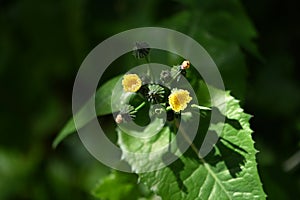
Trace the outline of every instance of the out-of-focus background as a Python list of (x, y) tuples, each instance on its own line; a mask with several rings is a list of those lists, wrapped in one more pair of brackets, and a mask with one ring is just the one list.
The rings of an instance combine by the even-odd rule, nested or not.
[(0, 75), (1, 101), (0, 112), (1, 131), (0, 140), (0, 200), (95, 199), (90, 194), (92, 187), (110, 171), (96, 160), (85, 150), (76, 134), (69, 137), (54, 150), (51, 146), (56, 135), (71, 116), (71, 98), (73, 82), (82, 61), (93, 48), (108, 37), (131, 28), (147, 26), (158, 26), (175, 29), (193, 37), (206, 48), (215, 60), (223, 76), (226, 86), (241, 102), (246, 111), (254, 116), (251, 122), (256, 148), (260, 151), (257, 156), (259, 171), (264, 189), (270, 199), (294, 199), (300, 196), (300, 171), (299, 167), (300, 155), (300, 53), (299, 49), (300, 39), (299, 8), (296, 1), (263, 0), (259, 1), (244, 0), (204, 1), (155, 0), (151, 1), (117, 0), (110, 1), (82, 0), (10, 0), (0, 0)]

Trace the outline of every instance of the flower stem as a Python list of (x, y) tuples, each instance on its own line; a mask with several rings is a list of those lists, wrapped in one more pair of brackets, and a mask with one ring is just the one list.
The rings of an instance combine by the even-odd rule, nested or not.
[(171, 106), (168, 106), (166, 109), (166, 111), (172, 110)]
[(181, 74), (181, 71), (179, 71), (174, 75), (173, 75), (171, 79), (171, 80), (166, 84), (171, 85), (176, 78)]
[(145, 59), (147, 63), (147, 73), (149, 76), (151, 80), (151, 84), (152, 83), (154, 79), (153, 78), (153, 73), (150, 66), (150, 58), (148, 54), (146, 57), (145, 55)]
[(143, 107), (146, 103), (147, 102), (142, 102), (139, 106), (134, 109), (136, 111), (137, 111)]
[(200, 154), (199, 156), (199, 152), (196, 146), (193, 142), (189, 137), (188, 135), (183, 128), (182, 128), (177, 120), (175, 120), (175, 124), (177, 128), (184, 138), (190, 145), (192, 149), (197, 155), (201, 160)]

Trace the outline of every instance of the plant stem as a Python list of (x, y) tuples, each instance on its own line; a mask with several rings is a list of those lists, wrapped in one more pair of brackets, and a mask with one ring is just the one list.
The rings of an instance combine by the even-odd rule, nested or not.
[(137, 111), (141, 108), (146, 104), (146, 102), (142, 102), (139, 106), (134, 109), (136, 111)]
[(166, 111), (172, 110), (171, 106), (168, 106), (166, 109)]
[(181, 74), (181, 71), (179, 71), (173, 76), (172, 76), (171, 80), (166, 84), (171, 85), (172, 83), (178, 76), (179, 75)]
[(148, 74), (151, 80), (151, 84), (153, 81), (153, 73), (150, 66), (150, 59), (148, 55), (145, 57), (145, 61), (146, 60), (148, 67), (147, 74)]
[(175, 124), (177, 128), (178, 130), (179, 128), (179, 132), (183, 135), (184, 139), (188, 142), (193, 150), (197, 155), (201, 160), (200, 154), (199, 156), (199, 152), (197, 148), (190, 138), (189, 137), (185, 131), (180, 125), (177, 120), (175, 120)]

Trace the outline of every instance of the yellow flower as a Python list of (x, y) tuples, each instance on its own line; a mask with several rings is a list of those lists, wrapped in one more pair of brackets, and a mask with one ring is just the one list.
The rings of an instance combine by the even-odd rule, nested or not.
[(126, 74), (128, 75), (124, 75), (122, 82), (123, 87), (124, 91), (129, 92), (135, 92), (139, 90), (142, 85), (142, 81), (141, 80), (137, 74)]
[(172, 93), (169, 96), (169, 103), (173, 111), (178, 112), (184, 110), (187, 106), (187, 105), (192, 99), (189, 94), (190, 94), (187, 90), (179, 89), (179, 90), (177, 89), (173, 90), (172, 89)]

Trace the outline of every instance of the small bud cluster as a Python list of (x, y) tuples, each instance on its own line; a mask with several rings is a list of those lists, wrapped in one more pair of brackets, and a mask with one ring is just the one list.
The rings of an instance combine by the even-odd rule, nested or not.
[[(175, 89), (173, 85), (174, 81), (179, 82), (181, 76), (186, 74), (186, 70), (190, 68), (190, 63), (188, 60), (184, 60), (180, 65), (175, 66), (168, 70), (162, 70), (160, 74), (159, 81), (157, 82), (149, 80), (152, 75), (148, 73), (143, 75), (133, 74), (124, 74), (122, 81), (123, 91), (126, 92), (136, 93), (144, 98), (144, 102), (140, 105), (135, 108), (131, 105), (127, 104), (122, 107), (119, 112), (116, 116), (115, 120), (118, 124), (131, 121), (135, 119), (136, 114), (140, 108), (147, 104), (159, 104), (163, 107), (153, 112), (158, 115), (161, 113), (162, 109), (166, 111), (168, 120), (172, 120), (174, 115), (178, 114), (182, 111), (186, 109), (188, 105), (192, 100), (192, 98), (189, 91), (184, 89), (176, 88)], [(136, 43), (133, 54), (137, 59), (144, 58), (148, 61), (148, 57), (150, 50), (150, 48), (148, 44), (144, 42)]]

